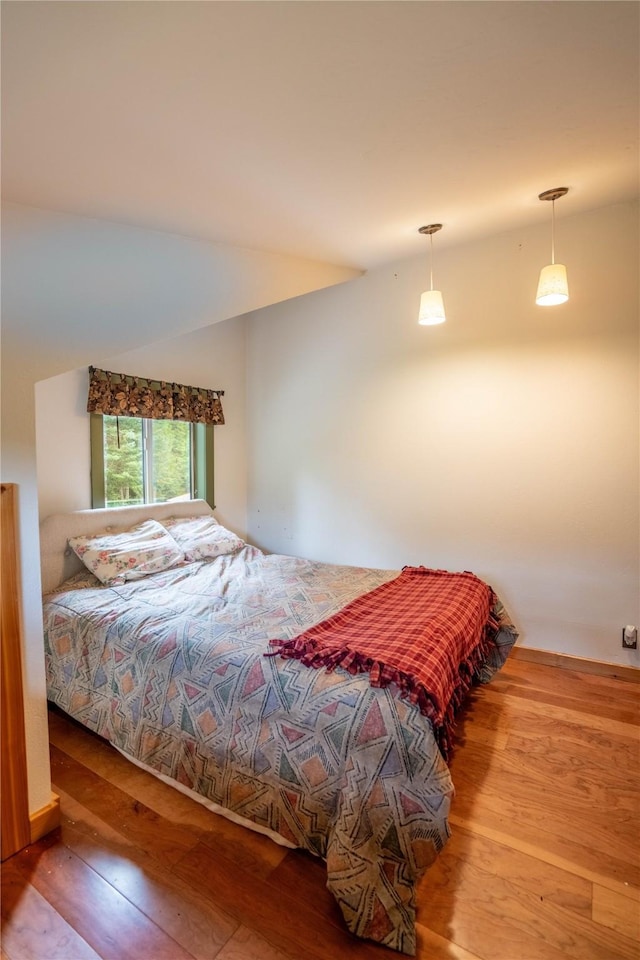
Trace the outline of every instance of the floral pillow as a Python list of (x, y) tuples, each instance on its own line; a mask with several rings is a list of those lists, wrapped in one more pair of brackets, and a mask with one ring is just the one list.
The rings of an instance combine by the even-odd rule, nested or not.
[(244, 541), (216, 521), (212, 516), (202, 516), (190, 518), (171, 518), (161, 521), (184, 552), (187, 561), (215, 558), (219, 556), (236, 552), (245, 546)]
[(185, 560), (184, 552), (167, 530), (155, 520), (146, 520), (125, 531), (113, 532), (106, 531), (95, 535), (80, 536), (69, 539), (69, 545), (84, 564), (102, 583), (109, 586), (122, 584), (127, 580), (134, 580), (166, 569)]

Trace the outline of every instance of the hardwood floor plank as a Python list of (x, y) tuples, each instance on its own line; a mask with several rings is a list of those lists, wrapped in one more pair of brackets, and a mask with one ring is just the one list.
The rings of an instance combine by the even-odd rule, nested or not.
[(429, 899), (432, 888), (445, 884), (454, 887), (459, 874), (461, 878), (468, 862), (499, 880), (505, 880), (547, 902), (552, 902), (586, 918), (591, 918), (593, 885), (590, 881), (496, 840), (487, 838), (459, 826), (454, 832), (442, 854), (427, 872), (420, 885), (418, 899), (419, 904), (422, 898)]
[[(633, 899), (607, 889), (598, 885), (594, 885), (593, 894), (593, 920), (634, 940), (640, 944), (640, 904), (637, 899)], [(640, 945), (637, 952), (640, 957)]]
[(416, 925), (417, 929), (417, 955), (428, 960), (484, 960), (478, 954), (472, 953), (448, 939), (436, 933), (418, 921)]
[[(556, 692), (523, 687), (509, 682), (505, 677), (491, 682), (494, 686), (486, 691), (490, 699), (506, 697), (513, 701), (523, 701), (526, 709), (535, 702), (549, 716), (556, 716), (562, 719), (572, 719), (576, 722), (581, 722), (590, 727), (603, 730), (610, 729), (624, 734), (624, 727), (633, 727), (637, 722), (637, 708), (633, 699), (624, 699), (617, 703), (607, 698), (595, 703), (587, 703), (577, 698), (564, 696)], [(630, 685), (633, 690), (638, 690), (638, 685)]]
[[(517, 658), (510, 658), (501, 672), (501, 678), (509, 682), (536, 690), (555, 691), (573, 699), (584, 701), (587, 706), (597, 698), (622, 701), (635, 702), (638, 692), (637, 683), (628, 682), (622, 677), (616, 677), (603, 674), (598, 675), (589, 671), (562, 669), (550, 669), (548, 665), (532, 662), (525, 663)], [(549, 683), (549, 676), (554, 679)]]
[[(514, 846), (523, 848), (523, 844), (539, 848), (547, 862), (559, 862), (553, 858), (559, 857), (576, 865), (575, 872), (587, 872), (597, 876), (604, 887), (619, 884), (640, 888), (640, 862), (629, 859), (636, 844), (631, 844), (619, 857), (606, 850), (606, 834), (603, 829), (593, 834), (597, 843), (591, 844), (589, 817), (585, 817), (582, 833), (570, 819), (570, 808), (560, 816), (541, 791), (537, 802), (527, 801), (522, 795), (508, 796), (510, 788), (502, 778), (491, 778), (483, 784), (482, 795), (476, 802), (455, 803), (451, 821), (454, 825), (457, 818), (473, 824), (473, 831), (488, 834), (489, 830), (497, 830)], [(470, 782), (459, 777), (457, 781), (462, 790), (468, 790), (474, 779), (471, 774)]]
[[(637, 855), (640, 801), (636, 762), (627, 735), (609, 743), (614, 734), (596, 734), (575, 722), (555, 720), (553, 737), (521, 738), (517, 729), (511, 734), (504, 751), (493, 751), (491, 744), (468, 743), (463, 754), (455, 752), (450, 766), (457, 793), (453, 808), (453, 815), (487, 829), (497, 829), (517, 842), (532, 844), (598, 875), (636, 887), (640, 887), (640, 861)], [(537, 729), (536, 714), (529, 716), (529, 729)], [(543, 721), (540, 729), (547, 731)]]
[(623, 881), (617, 881), (595, 870), (591, 870), (577, 863), (574, 859), (561, 857), (545, 847), (515, 838), (511, 834), (480, 823), (476, 820), (466, 819), (452, 813), (449, 818), (452, 827), (464, 829), (472, 833), (486, 838), (519, 851), (543, 863), (552, 865), (566, 872), (582, 878), (587, 881), (600, 884), (613, 893), (623, 895), (630, 899), (640, 900), (640, 888), (635, 888)]
[(2, 960), (43, 960), (45, 943), (47, 960), (100, 960), (99, 955), (92, 948), (39, 892), (32, 885), (23, 875), (16, 865), (10, 860), (2, 864), (1, 899), (2, 933)]
[(18, 866), (23, 875), (60, 915), (96, 952), (104, 960), (139, 960), (146, 957), (155, 960), (193, 960), (193, 955), (162, 931), (123, 896), (70, 850), (62, 844), (56, 831), (22, 851), (18, 856)]
[(292, 851), (276, 869), (269, 879), (270, 886), (282, 896), (290, 896), (294, 890), (297, 897), (312, 905), (315, 913), (322, 917), (323, 921), (344, 929), (344, 923), (341, 912), (333, 896), (326, 886), (327, 875), (325, 862), (304, 851)]
[(532, 699), (522, 692), (513, 693), (507, 689), (501, 690), (485, 688), (481, 694), (484, 702), (492, 703), (505, 714), (513, 715), (514, 722), (526, 723), (528, 718), (529, 726), (533, 722), (532, 718), (543, 717), (553, 720), (568, 722), (583, 728), (640, 740), (640, 732), (635, 715), (635, 711), (629, 709), (622, 712), (612, 710), (608, 711), (614, 716), (602, 716), (594, 713), (586, 706), (581, 710), (576, 708), (576, 702), (555, 696), (553, 703), (545, 699), (546, 694), (539, 694)]
[[(534, 745), (511, 736), (507, 755), (495, 757), (491, 767), (491, 776), (507, 780), (513, 796), (524, 805), (536, 806), (549, 812), (562, 830), (565, 837), (578, 841), (584, 837), (584, 828), (588, 827), (590, 844), (621, 859), (625, 858), (632, 836), (633, 821), (626, 814), (637, 809), (640, 795), (630, 767), (617, 766), (610, 774), (605, 784), (600, 776), (604, 757), (581, 758), (577, 749), (573, 748), (570, 757), (566, 756), (566, 743), (558, 744), (564, 733), (559, 724), (555, 738), (541, 738)], [(569, 793), (572, 798), (571, 805), (567, 804), (563, 793)], [(562, 783), (562, 794), (557, 788)]]
[(127, 763), (135, 773), (129, 774), (123, 784), (123, 788), (152, 810), (174, 823), (192, 830), (199, 841), (210, 845), (226, 855), (244, 869), (266, 878), (287, 854), (289, 848), (277, 844), (268, 837), (247, 828), (211, 811), (148, 773)]
[(63, 816), (61, 826), (61, 838), (63, 843), (158, 926), (199, 960), (213, 960), (238, 928), (238, 923), (218, 908), (213, 900), (203, 895), (199, 889), (186, 884), (169, 868), (161, 864), (150, 854), (118, 834), (66, 794), (61, 793)]
[(606, 773), (605, 784), (608, 788), (615, 780), (625, 789), (632, 783), (636, 790), (637, 786), (629, 775), (635, 770), (640, 760), (640, 741), (638, 737), (629, 735), (634, 728), (618, 731), (590, 729), (587, 738), (584, 725), (544, 716), (522, 718), (507, 714), (504, 722), (509, 726), (505, 745), (533, 754), (547, 753), (552, 758), (554, 753), (548, 747), (561, 745), (561, 754), (558, 762), (566, 766), (565, 750), (570, 747), (572, 767), (577, 761), (583, 766), (588, 764), (593, 770), (602, 770)]
[(133, 838), (137, 844), (153, 850), (156, 857), (167, 863), (173, 863), (198, 842), (199, 834), (160, 816), (137, 799), (120, 789), (52, 745), (50, 750), (51, 756), (52, 782), (61, 790), (71, 794), (85, 807), (105, 822), (115, 827), (125, 836)]
[[(307, 960), (330, 960), (347, 955), (359, 960), (389, 960), (389, 949), (353, 937), (342, 924), (336, 925), (315, 909), (316, 903), (299, 894), (295, 887), (286, 890), (272, 878), (265, 881), (239, 870), (204, 844), (200, 844), (175, 865), (176, 872), (188, 882), (199, 883), (214, 896), (225, 910), (238, 919), (241, 925), (249, 927), (284, 953)], [(321, 931), (321, 936), (314, 936), (312, 931)]]
[[(484, 957), (505, 960), (526, 956), (528, 960), (557, 960), (561, 957), (576, 960), (637, 960), (637, 944), (630, 939), (594, 923), (585, 914), (582, 897), (575, 903), (570, 893), (557, 888), (553, 881), (550, 896), (537, 891), (535, 883), (528, 883), (522, 875), (505, 877), (495, 871), (494, 864), (463, 844), (449, 846), (433, 867), (437, 877), (426, 892), (422, 884), (419, 896), (420, 921), (437, 933)], [(451, 914), (451, 903), (456, 906)]]
[(454, 729), (454, 745), (456, 750), (460, 749), (469, 741), (481, 744), (491, 744), (492, 751), (505, 749), (510, 732), (507, 724), (502, 717), (500, 709), (496, 707), (492, 713), (490, 705), (478, 700), (477, 694), (472, 693), (467, 704), (459, 716), (458, 721)]
[(281, 951), (246, 927), (240, 927), (218, 955), (217, 960), (298, 960), (298, 957)]

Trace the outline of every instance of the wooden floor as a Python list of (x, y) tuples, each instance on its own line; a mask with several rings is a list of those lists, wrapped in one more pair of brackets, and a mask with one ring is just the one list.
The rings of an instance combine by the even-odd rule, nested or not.
[[(458, 726), (459, 740), (451, 765), (457, 791), (451, 820), (452, 838), (419, 887), (418, 957), (423, 960), (634, 960), (640, 957), (640, 816), (639, 685), (515, 660), (487, 687), (478, 689)], [(61, 796), (62, 827), (2, 865), (2, 956), (11, 960), (180, 960), (185, 957), (206, 960), (388, 960), (401, 955), (371, 943), (358, 941), (345, 931), (339, 911), (324, 886), (323, 864), (302, 853), (286, 850), (211, 813), (128, 763), (103, 742), (56, 712), (50, 717), (54, 790)]]

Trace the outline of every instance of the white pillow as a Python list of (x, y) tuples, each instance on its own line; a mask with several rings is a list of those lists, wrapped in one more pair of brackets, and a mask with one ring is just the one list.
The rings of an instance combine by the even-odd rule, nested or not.
[(171, 518), (161, 521), (184, 552), (187, 561), (213, 558), (238, 551), (244, 547), (244, 541), (216, 521), (212, 516), (201, 516), (190, 518)]
[(88, 569), (105, 585), (123, 584), (127, 580), (135, 580), (185, 561), (184, 552), (164, 527), (155, 520), (146, 520), (125, 531), (113, 532), (105, 531), (99, 534), (79, 536), (69, 539), (69, 545)]

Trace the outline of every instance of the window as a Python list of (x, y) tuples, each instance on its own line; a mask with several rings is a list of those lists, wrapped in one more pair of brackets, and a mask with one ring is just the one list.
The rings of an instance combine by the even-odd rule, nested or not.
[(225, 423), (221, 400), (224, 391), (144, 378), (103, 370), (90, 366), (87, 410), (91, 415), (91, 463), (92, 507), (165, 502), (195, 498), (205, 499), (213, 508), (213, 426)]
[(112, 507), (198, 498), (206, 499), (213, 508), (213, 425), (175, 420), (164, 420), (91, 414), (91, 476), (93, 508)]

